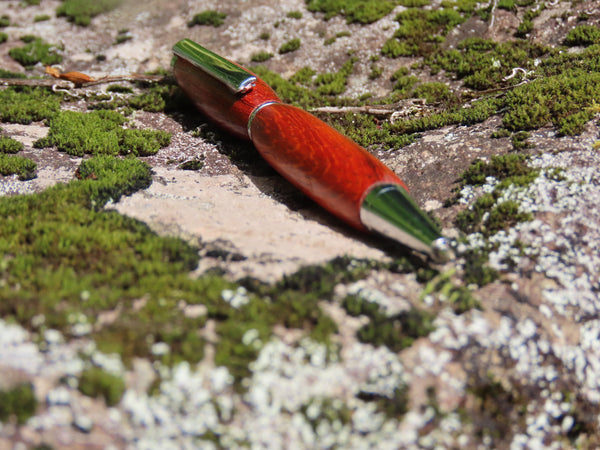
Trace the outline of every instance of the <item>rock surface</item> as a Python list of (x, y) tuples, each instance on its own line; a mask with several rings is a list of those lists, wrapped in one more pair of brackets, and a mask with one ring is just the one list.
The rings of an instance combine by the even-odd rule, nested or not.
[[(504, 194), (534, 216), (488, 238), (473, 232), (461, 246), (475, 249), (494, 243), (486, 263), (501, 273), (500, 279), (481, 287), (468, 286), (482, 307), (457, 315), (442, 293), (420, 281), (417, 274), (375, 270), (364, 280), (336, 286), (336, 300), (322, 305), (338, 325), (339, 359), (329, 357), (327, 347), (282, 326), (267, 343), (248, 331), (243, 337), (246, 345), (261, 349), (240, 394), (233, 386), (232, 374), (212, 361), (210, 344), (199, 366), (185, 362), (169, 369), (138, 358), (129, 369), (97, 352), (92, 339), (65, 339), (51, 334), (40, 344), (29, 331), (0, 318), (0, 380), (32, 381), (39, 404), (36, 414), (21, 426), (9, 421), (0, 425), (0, 449), (47, 444), (55, 448), (217, 448), (216, 441), (224, 448), (452, 448), (593, 448), (598, 445), (600, 406), (600, 321), (597, 314), (600, 308), (600, 158), (597, 152), (598, 126), (594, 118), (577, 136), (559, 136), (552, 126), (530, 131), (529, 165), (542, 171), (531, 185)], [(233, 280), (246, 276), (272, 283), (308, 264), (322, 264), (342, 254), (387, 263), (398, 256), (384, 241), (353, 231), (311, 203), (258, 159), (236, 160), (231, 153), (253, 151), (208, 127), (213, 136), (193, 132), (206, 126), (204, 118), (178, 111), (171, 114), (136, 111), (132, 117), (138, 126), (172, 132), (171, 145), (146, 159), (154, 171), (152, 186), (107, 207), (140, 220), (160, 235), (180, 237), (199, 246), (206, 254), (195, 274), (219, 267)], [(381, 78), (368, 79), (372, 60), (398, 25), (393, 19), (403, 6), (370, 25), (350, 24), (338, 16), (325, 21), (322, 14), (308, 12), (304, 1), (175, 0), (127, 1), (114, 10), (95, 17), (86, 28), (54, 16), (60, 1), (42, 0), (38, 6), (24, 7), (20, 1), (4, 0), (0, 14), (8, 14), (12, 24), (2, 30), (9, 36), (0, 46), (0, 67), (20, 73), (24, 69), (7, 55), (9, 49), (20, 45), (19, 37), (30, 33), (63, 46), (63, 71), (75, 70), (96, 77), (149, 71), (170, 66), (172, 44), (188, 37), (231, 59), (250, 66), (252, 55), (263, 50), (274, 54), (266, 66), (286, 79), (306, 65), (324, 72), (338, 70), (351, 51), (358, 59), (344, 95), (355, 98), (368, 92), (381, 98), (392, 90), (390, 76), (401, 66), (411, 66), (411, 58), (383, 59)], [(487, 187), (463, 191), (462, 201), (447, 207), (460, 176), (472, 160), (513, 152), (509, 138), (491, 139), (503, 120), (496, 114), (478, 125), (445, 127), (423, 132), (417, 141), (398, 150), (371, 149), (409, 185), (417, 202), (441, 221), (445, 235), (459, 237), (454, 218)], [(367, 319), (349, 316), (339, 303), (348, 294), (360, 296), (394, 314), (422, 304), (436, 309), (435, 330), (401, 351), (359, 342), (355, 335)], [(72, 179), (81, 160), (50, 149), (33, 149), (33, 142), (48, 133), (44, 123), (25, 125), (0, 123), (3, 132), (26, 145), (23, 153), (38, 162), (37, 178), (27, 182), (4, 176), (0, 181), (2, 196), (34, 192)], [(559, 45), (582, 13), (597, 27), (600, 20), (600, 2), (553, 2), (536, 19), (528, 39), (546, 45)], [(127, 389), (121, 401), (113, 407), (79, 393), (76, 381), (86, 361), (96, 358), (98, 367), (126, 378)], [(520, 19), (507, 9), (495, 9), (493, 24), (472, 18), (447, 36), (448, 46), (470, 36), (484, 36), (500, 42), (511, 40)], [(195, 13), (211, 8), (228, 14), (222, 27), (186, 26)], [(389, 416), (375, 406), (374, 397), (394, 409), (398, 386), (407, 386), (407, 412)], [(180, 171), (173, 162), (201, 157), (205, 166), (199, 171)], [(297, 36), (303, 43), (298, 51), (279, 55), (279, 45)], [(438, 268), (442, 274), (464, 269), (459, 249), (457, 258)], [(123, 28), (133, 38), (118, 45), (114, 41)], [(214, 323), (208, 320), (203, 334), (214, 338)], [(228, 258), (210, 257), (210, 249), (224, 250)], [(34, 23), (34, 16), (48, 13), (50, 20)], [(85, 110), (85, 99), (66, 107)], [(340, 35), (331, 45), (323, 45), (324, 37)], [(152, 396), (147, 391), (158, 378), (161, 382)], [(562, 168), (561, 179), (548, 175), (555, 168)], [(300, 20), (285, 15), (292, 11), (302, 11)], [(29, 75), (42, 75), (43, 68), (37, 65)], [(271, 33), (268, 41), (258, 38), (263, 31)]]

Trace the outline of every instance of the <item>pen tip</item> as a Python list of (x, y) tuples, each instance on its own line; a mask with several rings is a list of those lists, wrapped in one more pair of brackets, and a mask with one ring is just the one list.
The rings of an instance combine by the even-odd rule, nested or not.
[(443, 262), (449, 258), (450, 250), (446, 239), (441, 236), (439, 228), (429, 216), (421, 210), (405, 189), (401, 186), (396, 184), (385, 184), (373, 187), (363, 201), (361, 205), (360, 217), (363, 225), (372, 231), (379, 233), (417, 251), (424, 253), (436, 262)]

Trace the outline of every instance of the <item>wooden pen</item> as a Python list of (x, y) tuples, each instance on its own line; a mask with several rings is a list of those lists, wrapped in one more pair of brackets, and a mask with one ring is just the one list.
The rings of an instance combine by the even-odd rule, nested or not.
[(446, 251), (446, 245), (437, 226), (417, 205), (409, 195), (407, 186), (387, 167), (367, 151), (311, 114), (299, 108), (282, 103), (274, 91), (263, 81), (245, 68), (218, 55), (188, 39), (183, 39), (173, 47), (174, 58), (173, 65), (174, 76), (182, 90), (190, 97), (199, 110), (220, 127), (239, 138), (250, 139), (263, 158), (290, 182), (323, 207), (357, 229), (376, 232), (437, 260)]

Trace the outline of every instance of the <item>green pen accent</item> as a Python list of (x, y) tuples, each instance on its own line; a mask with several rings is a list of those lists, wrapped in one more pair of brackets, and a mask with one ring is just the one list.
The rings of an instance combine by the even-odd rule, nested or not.
[(234, 93), (244, 93), (251, 89), (256, 81), (256, 77), (241, 67), (203, 47), (189, 39), (183, 39), (175, 44), (173, 48), (173, 53), (178, 57), (182, 58), (223, 83)]
[(442, 254), (446, 251), (445, 242), (441, 235), (438, 227), (429, 216), (422, 211), (404, 188), (395, 184), (386, 184), (373, 187), (363, 201), (361, 206), (360, 217), (363, 224), (369, 229), (377, 232), (402, 244), (427, 254), (437, 260), (443, 259)]

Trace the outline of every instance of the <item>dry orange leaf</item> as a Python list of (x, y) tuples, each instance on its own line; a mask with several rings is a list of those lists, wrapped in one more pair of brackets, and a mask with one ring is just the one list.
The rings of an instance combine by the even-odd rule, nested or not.
[(78, 85), (84, 84), (90, 82), (96, 81), (95, 79), (85, 74), (78, 72), (72, 72), (62, 73), (57, 69), (50, 66), (46, 66), (45, 72), (53, 77), (70, 81)]

